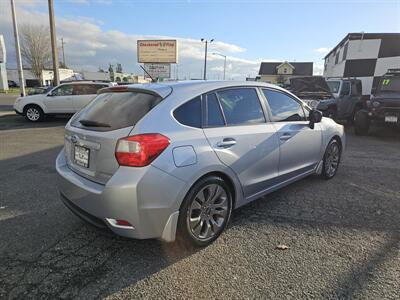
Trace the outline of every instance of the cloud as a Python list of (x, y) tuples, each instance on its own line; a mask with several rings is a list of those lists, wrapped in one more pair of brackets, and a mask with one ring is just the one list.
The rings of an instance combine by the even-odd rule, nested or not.
[[(57, 37), (61, 48), (60, 38), (64, 38), (66, 64), (76, 71), (95, 71), (100, 67), (107, 70), (109, 64), (121, 63), (124, 71), (142, 74), (142, 70), (138, 67), (136, 56), (136, 45), (138, 39), (177, 39), (179, 47), (179, 78), (202, 78), (204, 59), (204, 44), (198, 39), (187, 37), (129, 34), (116, 30), (105, 30), (101, 28), (102, 23), (95, 19), (78, 16), (70, 17), (56, 17)], [(247, 76), (254, 77), (258, 72), (261, 61), (275, 61), (271, 59), (259, 59), (251, 60), (239, 57), (246, 53), (246, 49), (239, 45), (218, 41), (209, 44), (208, 61), (208, 78), (213, 79), (222, 78), (224, 58), (211, 53), (216, 52), (227, 55), (227, 71), (226, 78), (231, 79), (243, 79)], [(38, 24), (48, 26), (48, 15), (31, 7), (20, 6), (17, 11), (18, 23), (23, 24), (27, 19), (29, 24)], [(10, 16), (6, 13), (4, 18), (0, 18), (0, 26), (5, 36), (8, 58), (8, 67), (15, 67), (15, 56), (13, 47), (14, 43)], [(1, 8), (9, 11), (9, 4), (2, 2)], [(63, 56), (59, 47), (59, 58)], [(37, 0), (37, 5), (44, 2)]]
[(324, 47), (319, 47), (321, 48), (314, 49), (314, 51), (324, 55), (328, 53), (330, 50), (330, 48)]

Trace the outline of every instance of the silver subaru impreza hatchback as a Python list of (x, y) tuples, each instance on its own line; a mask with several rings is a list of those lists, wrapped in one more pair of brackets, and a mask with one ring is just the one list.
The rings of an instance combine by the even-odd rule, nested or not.
[(69, 121), (65, 129), (65, 145), (57, 158), (58, 185), (62, 201), (70, 210), (83, 219), (99, 227), (108, 227), (116, 234), (127, 237), (141, 239), (157, 238), (167, 241), (181, 240), (191, 245), (204, 246), (215, 240), (227, 226), (232, 210), (260, 197), (307, 176), (317, 174), (326, 179), (332, 178), (336, 175), (345, 144), (344, 128), (328, 118), (323, 118), (319, 111), (312, 110), (294, 95), (279, 87), (258, 82), (192, 81), (176, 83), (120, 86), (102, 89), (94, 100)]

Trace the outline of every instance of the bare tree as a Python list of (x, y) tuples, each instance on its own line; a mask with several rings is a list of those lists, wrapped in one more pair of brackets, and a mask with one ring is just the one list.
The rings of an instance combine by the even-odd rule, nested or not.
[(38, 80), (42, 80), (42, 71), (45, 69), (50, 67), (51, 63), (51, 53), (50, 38), (49, 29), (42, 25), (21, 24), (23, 25), (20, 27), (21, 49), (21, 54), (25, 63), (30, 67), (33, 74)]

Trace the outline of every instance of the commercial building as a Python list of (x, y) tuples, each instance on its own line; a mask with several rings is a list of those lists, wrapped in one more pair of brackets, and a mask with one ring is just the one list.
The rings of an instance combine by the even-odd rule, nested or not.
[[(43, 70), (42, 73), (41, 80), (37, 79), (34, 75), (30, 69), (23, 69), (24, 74), (25, 86), (29, 87), (44, 86), (51, 86), (54, 78), (52, 70)], [(65, 69), (59, 68), (59, 75), (60, 81), (67, 80), (74, 80), (74, 71), (70, 69)], [(15, 82), (19, 85), (19, 78), (17, 69), (7, 69), (7, 74), (8, 80), (11, 80)]]
[(400, 68), (400, 33), (349, 33), (325, 56), (324, 73), (324, 77), (328, 78), (339, 77), (352, 77), (362, 80), (362, 89), (363, 95), (370, 95), (373, 90), (377, 85), (381, 76), (386, 73), (388, 69)]
[(283, 62), (262, 62), (260, 66), (259, 75), (259, 80), (263, 82), (267, 82), (275, 84), (281, 84), (285, 85), (290, 83), (290, 78), (301, 76), (313, 76), (313, 62), (291, 62), (285, 61)]

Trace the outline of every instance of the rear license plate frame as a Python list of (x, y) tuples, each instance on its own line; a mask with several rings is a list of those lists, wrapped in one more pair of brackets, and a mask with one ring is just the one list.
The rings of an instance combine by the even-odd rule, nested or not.
[(90, 149), (86, 147), (79, 145), (74, 145), (74, 161), (78, 166), (89, 169), (90, 155)]

